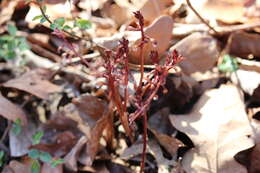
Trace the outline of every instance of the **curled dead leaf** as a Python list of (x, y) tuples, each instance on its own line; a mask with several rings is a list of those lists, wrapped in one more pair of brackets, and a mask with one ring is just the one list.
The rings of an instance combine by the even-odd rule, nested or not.
[(27, 72), (21, 76), (14, 79), (12, 79), (4, 83), (3, 86), (6, 87), (14, 88), (25, 91), (34, 95), (42, 99), (48, 99), (50, 93), (51, 94), (52, 93), (61, 91), (61, 88), (58, 86), (48, 81), (48, 78), (52, 75), (52, 71), (47, 69), (41, 68), (40, 68)]

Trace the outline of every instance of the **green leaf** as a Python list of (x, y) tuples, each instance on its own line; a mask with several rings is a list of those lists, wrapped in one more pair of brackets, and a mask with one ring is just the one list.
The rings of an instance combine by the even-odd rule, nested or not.
[(51, 167), (54, 168), (58, 166), (58, 165), (63, 163), (66, 161), (63, 159), (55, 159), (57, 160), (52, 160), (51, 163)]
[(41, 138), (42, 138), (44, 134), (43, 131), (38, 131), (40, 132), (36, 132), (32, 137), (32, 141), (33, 139), (32, 144), (34, 145), (39, 144), (41, 140)]
[(14, 39), (14, 37), (9, 35), (4, 35), (0, 37), (0, 41), (7, 42), (5, 41), (10, 41)]
[(31, 168), (31, 173), (40, 173), (40, 168), (41, 168), (40, 164), (38, 160), (34, 160), (32, 163)]
[(4, 159), (4, 153), (5, 155), (4, 151), (0, 151), (0, 167), (4, 166), (3, 165)]
[[(22, 130), (21, 123), (21, 119), (19, 118), (13, 123), (12, 128), (11, 130), (13, 134), (14, 133), (16, 136), (20, 134)], [(7, 52), (6, 58), (10, 59), (14, 57), (15, 56), (15, 52)]]
[(39, 159), (43, 162), (45, 162), (50, 163), (52, 160), (52, 156), (47, 152), (41, 152), (40, 155)]
[(57, 28), (62, 29), (62, 28), (65, 23), (65, 18), (63, 17), (59, 18), (58, 18), (54, 20), (54, 24), (56, 24)]
[[(5, 56), (6, 61), (7, 60), (13, 59), (17, 56), (16, 55), (15, 51), (7, 51), (6, 55)], [(19, 135), (21, 131), (21, 126), (17, 126), (17, 127), (14, 134), (17, 135)]]
[(42, 24), (47, 21), (45, 17), (43, 17), (40, 19), (40, 23), (42, 23)]
[(72, 29), (70, 26), (66, 25), (63, 27), (63, 30), (68, 30)]
[(81, 19), (77, 19), (74, 24), (75, 26), (81, 29), (87, 29), (91, 28), (92, 24), (89, 20)]
[(30, 151), (29, 149), (28, 156), (33, 159), (38, 159), (40, 156), (41, 152), (39, 150), (35, 149), (31, 149)]
[(14, 51), (17, 45), (17, 41), (14, 39), (10, 41), (6, 44), (8, 45), (8, 50), (10, 51)]
[(25, 38), (23, 37), (22, 37), (17, 40), (19, 40), (18, 47), (19, 50), (22, 51), (30, 49), (30, 47), (27, 42)]
[(10, 25), (9, 23), (8, 28), (8, 32), (11, 36), (15, 36), (17, 31), (17, 29), (14, 25)]
[(44, 18), (43, 15), (37, 15), (39, 16), (35, 16), (32, 20), (33, 21)]
[(50, 23), (50, 27), (53, 31), (54, 30), (59, 27), (54, 23), (52, 23), (51, 25)]
[(224, 55), (222, 63), (219, 66), (218, 64), (218, 69), (222, 72), (234, 72), (239, 69), (238, 63), (236, 59), (236, 58), (233, 57), (227, 54), (225, 55)]

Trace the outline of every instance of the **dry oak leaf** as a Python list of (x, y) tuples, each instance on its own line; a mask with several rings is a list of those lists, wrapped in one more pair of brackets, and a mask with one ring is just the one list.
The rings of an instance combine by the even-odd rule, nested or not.
[(12, 79), (8, 81), (3, 84), (4, 87), (16, 88), (17, 89), (22, 90), (38, 97), (42, 99), (48, 99), (49, 95), (50, 94), (56, 92), (60, 92), (61, 90), (62, 89), (58, 86), (54, 84), (53, 84), (47, 80), (52, 74), (52, 71), (47, 69), (41, 68), (40, 68), (27, 72), (18, 78)]
[(208, 70), (213, 68), (216, 64), (220, 53), (217, 40), (211, 36), (207, 34), (201, 33), (194, 33), (186, 37), (170, 48), (170, 51), (176, 50), (180, 53), (179, 54), (186, 58), (185, 59), (185, 60), (180, 62), (179, 65), (182, 69), (184, 73), (189, 74), (196, 72), (204, 72)]
[[(93, 96), (89, 95), (82, 95), (82, 96), (73, 100), (73, 104), (68, 104), (65, 108), (65, 114), (69, 117), (78, 122), (78, 127), (85, 135), (87, 139), (86, 144), (84, 151), (80, 153), (82, 156), (80, 162), (87, 166), (90, 166), (94, 160), (96, 155), (100, 148), (100, 140), (104, 131), (107, 130), (107, 131), (111, 130), (108, 124), (111, 123), (110, 118), (111, 115), (108, 111), (107, 105), (105, 101)], [(68, 167), (73, 170), (75, 170), (75, 161), (70, 163)], [(75, 150), (74, 155), (78, 152)], [(80, 146), (84, 144), (79, 144)], [(71, 158), (67, 159), (70, 160)]]
[[(170, 45), (170, 41), (172, 37), (173, 21), (171, 17), (169, 16), (159, 16), (153, 23), (147, 27), (144, 31), (146, 35), (147, 36), (152, 39), (156, 42), (156, 44), (152, 42), (154, 41), (149, 40), (144, 46), (144, 50), (145, 64), (150, 64), (153, 62), (152, 61), (149, 57), (151, 50), (158, 51), (159, 55), (159, 56), (163, 55)], [(141, 39), (138, 39), (131, 45), (130, 46), (130, 58), (129, 60), (131, 63), (140, 64), (140, 43)], [(140, 34), (138, 31), (138, 37), (140, 38)]]
[(253, 134), (253, 132), (246, 114), (241, 92), (235, 85), (222, 85), (220, 88), (207, 91), (201, 97), (190, 113), (185, 115), (172, 115), (170, 118), (172, 123), (176, 128), (189, 136), (193, 142), (195, 146), (194, 148), (190, 150), (184, 155), (182, 163), (185, 170), (190, 173), (247, 173), (246, 169), (232, 158), (239, 152), (249, 148), (254, 145), (253, 139), (251, 139), (247, 136)]
[(249, 55), (253, 55), (254, 57), (258, 57), (259, 60), (260, 54), (260, 44), (259, 46), (260, 39), (260, 35), (258, 34), (253, 34), (242, 32), (234, 32), (236, 33), (232, 33), (229, 39), (229, 52), (230, 54), (245, 58), (249, 58)]
[(23, 125), (25, 125), (27, 124), (27, 120), (26, 115), (22, 109), (18, 106), (14, 104), (4, 97), (3, 97), (1, 93), (0, 94), (0, 115), (1, 115), (5, 118), (12, 121), (17, 121), (15, 120), (19, 119), (21, 120)]

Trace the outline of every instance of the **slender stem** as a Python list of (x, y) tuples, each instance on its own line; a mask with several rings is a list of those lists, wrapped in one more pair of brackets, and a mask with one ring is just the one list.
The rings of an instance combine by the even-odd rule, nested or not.
[(138, 89), (141, 89), (142, 88), (142, 84), (144, 75), (144, 60), (143, 49), (143, 45), (141, 45), (140, 50), (140, 56), (141, 60), (140, 73), (141, 73), (140, 76), (141, 74), (140, 79)]
[(143, 146), (142, 157), (141, 166), (140, 173), (142, 173), (144, 171), (145, 163), (146, 156), (147, 140), (147, 115), (145, 112), (143, 115)]
[(191, 0), (186, 0), (187, 4), (191, 9), (197, 16), (197, 18), (198, 16), (200, 20), (204, 23), (216, 34), (218, 34), (218, 32), (204, 19), (199, 13), (192, 5), (190, 1)]
[[(42, 4), (38, 3), (37, 4), (39, 7), (42, 15), (46, 20), (49, 24), (53, 24), (53, 23), (45, 13), (43, 8)], [(71, 36), (72, 37), (73, 37), (80, 40), (90, 41), (91, 43), (92, 44), (93, 44), (92, 40), (81, 37), (76, 35), (72, 33), (62, 29), (62, 31)]]

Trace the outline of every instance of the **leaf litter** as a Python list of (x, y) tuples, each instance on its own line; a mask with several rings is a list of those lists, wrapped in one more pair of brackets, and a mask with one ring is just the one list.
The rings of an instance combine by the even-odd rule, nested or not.
[[(25, 37), (30, 46), (30, 50), (20, 51), (11, 45), (6, 46), (16, 53), (16, 59), (8, 59), (2, 56), (7, 47), (0, 47), (0, 114), (1, 118), (0, 139), (0, 150), (5, 152), (0, 170), (4, 173), (30, 173), (34, 171), (43, 173), (50, 172), (61, 173), (72, 172), (140, 172), (140, 163), (145, 155), (144, 172), (175, 173), (180, 172), (195, 173), (236, 172), (259, 173), (259, 136), (260, 132), (259, 111), (260, 100), (259, 61), (259, 0), (236, 1), (232, 0), (225, 1), (207, 0), (202, 1), (188, 0), (169, 1), (165, 0), (96, 1), (84, 0), (13, 1), (1, 0), (0, 5), (0, 42), (6, 39), (7, 27), (11, 23), (16, 29), (15, 38)], [(147, 123), (141, 121), (141, 115), (134, 123), (126, 117), (140, 107), (137, 95), (143, 93), (144, 100), (149, 94), (149, 87), (145, 92), (138, 90), (137, 84), (141, 77), (139, 69), (144, 67), (145, 81), (141, 86), (145, 86), (154, 79), (148, 74), (153, 71), (160, 73), (158, 66), (167, 62), (167, 54), (176, 50), (183, 58), (164, 80), (164, 87), (159, 87), (157, 95), (153, 97), (147, 113)], [(121, 81), (117, 97), (124, 98), (124, 88), (130, 88), (126, 100), (121, 99), (125, 113), (119, 115), (113, 105), (108, 87), (105, 83), (104, 74), (108, 69), (103, 67), (107, 51), (120, 55), (120, 45), (123, 37), (129, 40), (128, 72), (124, 72), (124, 64), (119, 64), (116, 75), (128, 76), (131, 82), (126, 86)], [(143, 23), (146, 39), (142, 40), (138, 23), (132, 11), (140, 10), (144, 18)], [(45, 154), (45, 159), (30, 158), (31, 149)], [(46, 11), (47, 18), (58, 28), (64, 27), (62, 32), (53, 29), (41, 12)], [(147, 149), (144, 154), (143, 139), (147, 139)], [(36, 132), (43, 132), (35, 143)], [(139, 55), (144, 54), (144, 65)], [(43, 6), (42, 11), (39, 7), (39, 1)], [(80, 26), (74, 20), (83, 22)], [(32, 20), (38, 16), (41, 20)], [(147, 124), (147, 135), (144, 129)], [(144, 45), (142, 52), (139, 50)]]

